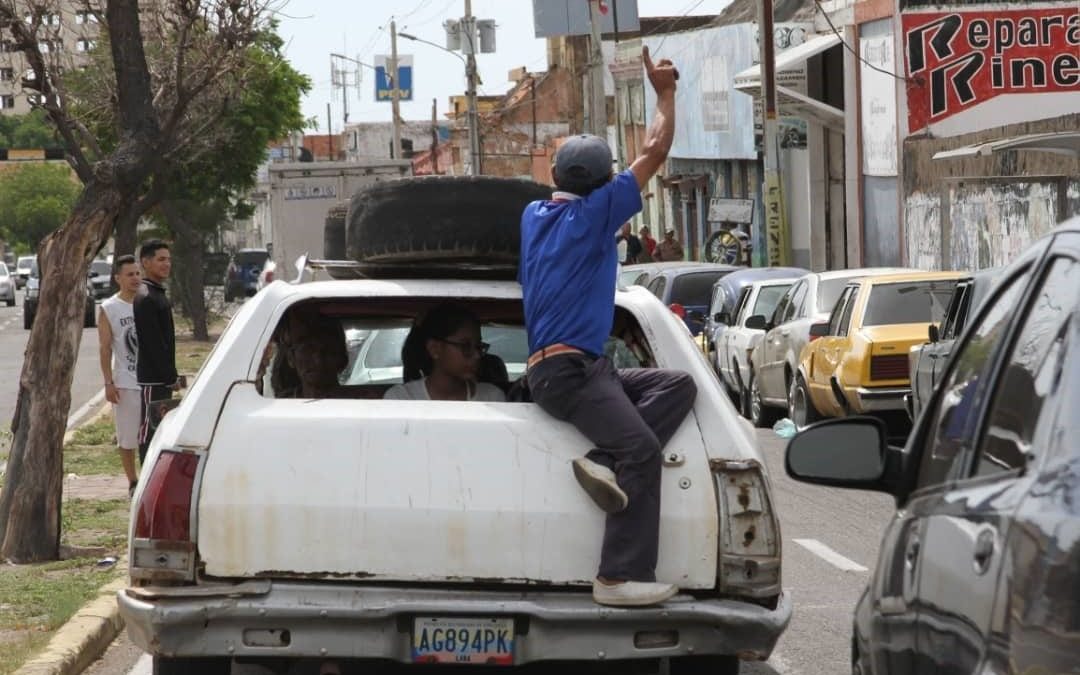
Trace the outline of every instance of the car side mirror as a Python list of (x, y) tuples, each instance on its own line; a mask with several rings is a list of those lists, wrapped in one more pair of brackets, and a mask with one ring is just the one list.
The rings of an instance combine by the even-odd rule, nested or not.
[(829, 324), (825, 321), (820, 323), (815, 323), (810, 326), (809, 333), (810, 338), (820, 338), (829, 335)]
[(746, 328), (758, 330), (768, 330), (768, 321), (764, 315), (754, 315), (746, 319), (744, 325)]
[(928, 338), (930, 343), (936, 343), (940, 341), (940, 329), (938, 325), (934, 323), (931, 323), (928, 328)]
[(852, 417), (824, 421), (806, 428), (791, 439), (785, 452), (785, 467), (788, 475), (801, 482), (858, 489), (888, 490), (883, 481), (889, 450), (884, 422), (876, 418), (866, 417)]

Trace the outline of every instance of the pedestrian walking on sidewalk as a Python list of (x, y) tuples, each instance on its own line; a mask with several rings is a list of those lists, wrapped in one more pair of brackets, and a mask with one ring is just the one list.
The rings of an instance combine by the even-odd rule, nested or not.
[(141, 284), (139, 268), (134, 255), (123, 255), (114, 261), (114, 279), (120, 291), (101, 303), (98, 319), (100, 365), (104, 379), (106, 399), (113, 405), (114, 419), (118, 449), (125, 475), (129, 483), (129, 496), (133, 493), (137, 480), (135, 452), (138, 447), (141, 422), (141, 399), (137, 373), (138, 342), (134, 320), (134, 301)]
[(139, 454), (140, 464), (145, 461), (145, 456), (157, 424), (160, 420), (154, 404), (171, 399), (174, 391), (179, 390), (179, 380), (175, 363), (175, 331), (171, 305), (163, 285), (171, 270), (171, 254), (168, 243), (155, 239), (142, 244), (139, 255), (143, 276), (141, 288), (135, 299), (133, 310), (138, 342), (137, 375), (142, 397), (141, 423), (139, 441)]
[(665, 233), (664, 239), (657, 245), (656, 252), (656, 259), (661, 262), (670, 261), (682, 261), (684, 256), (684, 251), (682, 246), (679, 241), (675, 238), (676, 233), (674, 229), (669, 228)]
[(650, 81), (657, 94), (656, 113), (643, 150), (630, 169), (613, 176), (611, 150), (602, 138), (585, 135), (571, 138), (557, 151), (552, 174), (557, 189), (551, 200), (530, 203), (522, 215), (520, 272), (530, 352), (527, 379), (533, 401), (553, 417), (570, 422), (596, 446), (586, 456), (573, 461), (574, 476), (599, 507), (608, 513), (598, 574), (593, 586), (593, 599), (600, 604), (623, 606), (653, 605), (667, 600), (678, 591), (673, 584), (656, 582), (662, 460), (661, 451), (692, 407), (697, 392), (692, 378), (684, 372), (656, 369), (616, 370), (603, 351), (613, 327), (617, 261), (616, 235), (624, 223), (642, 209), (641, 190), (664, 163), (673, 139), (677, 72), (669, 60), (653, 63), (646, 47), (642, 57)]

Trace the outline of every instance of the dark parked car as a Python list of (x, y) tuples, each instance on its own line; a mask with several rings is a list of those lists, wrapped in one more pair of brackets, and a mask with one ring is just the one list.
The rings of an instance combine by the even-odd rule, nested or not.
[(909, 368), (912, 391), (905, 400), (906, 409), (912, 420), (918, 417), (932, 393), (934, 386), (944, 371), (956, 339), (963, 332), (968, 316), (974, 312), (985, 297), (1000, 273), (999, 269), (978, 271), (973, 277), (963, 279), (958, 283), (940, 326), (934, 323), (929, 329), (928, 342), (911, 350), (909, 354)]
[(226, 270), (224, 295), (227, 302), (240, 297), (251, 297), (257, 292), (258, 277), (269, 254), (266, 248), (252, 248), (250, 249), (241, 249), (234, 254)]
[(693, 263), (659, 268), (647, 283), (646, 288), (683, 319), (694, 336), (698, 335), (703, 329), (714, 283), (721, 278), (743, 268), (729, 265), (710, 263)]
[(1034, 245), (1001, 273), (982, 304), (973, 313), (904, 449), (889, 447), (880, 421), (863, 417), (827, 421), (807, 428), (791, 440), (785, 457), (788, 474), (804, 482), (885, 492), (895, 496), (898, 508), (882, 540), (876, 571), (855, 610), (852, 671), (864, 675), (1075, 673), (1080, 660), (1080, 400), (1080, 219), (1075, 219)]
[[(37, 311), (40, 293), (40, 280), (37, 260), (35, 258), (29, 269), (23, 306), (24, 329), (31, 329)], [(96, 327), (96, 305), (89, 272), (85, 287), (86, 293), (86, 299), (84, 315), (84, 326), (89, 328)]]

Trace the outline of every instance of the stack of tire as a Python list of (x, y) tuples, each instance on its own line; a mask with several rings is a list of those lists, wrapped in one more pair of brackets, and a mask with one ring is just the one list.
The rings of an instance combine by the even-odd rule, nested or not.
[[(532, 201), (550, 199), (552, 188), (532, 181), (486, 176), (453, 177), (437, 176), (379, 182), (356, 191), (345, 210), (343, 202), (330, 209), (325, 222), (324, 239), (326, 257), (359, 262), (362, 276), (428, 276), (441, 274), (487, 278), (515, 278), (519, 255), (521, 215), (526, 205)], [(353, 271), (330, 272), (335, 276), (355, 276)]]

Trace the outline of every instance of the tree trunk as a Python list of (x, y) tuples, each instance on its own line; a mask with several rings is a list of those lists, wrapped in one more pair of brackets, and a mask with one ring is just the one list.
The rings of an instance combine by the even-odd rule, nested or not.
[(71, 387), (84, 321), (87, 273), (91, 260), (109, 235), (125, 201), (119, 190), (92, 183), (86, 187), (65, 225), (47, 237), (39, 249), (40, 292), (39, 301), (20, 377), (17, 404), (12, 424), (13, 437), (6, 480), (0, 496), (0, 557), (17, 563), (26, 563), (57, 559), (59, 554), (63, 467), (62, 443), (71, 402)]
[(173, 296), (180, 302), (192, 324), (193, 339), (200, 341), (209, 341), (207, 308), (205, 298), (204, 273), (204, 256), (206, 245), (204, 234), (191, 226), (189, 219), (189, 210), (173, 202), (167, 200), (161, 203), (161, 209), (174, 236), (173, 249), (175, 266), (174, 287), (177, 291)]

